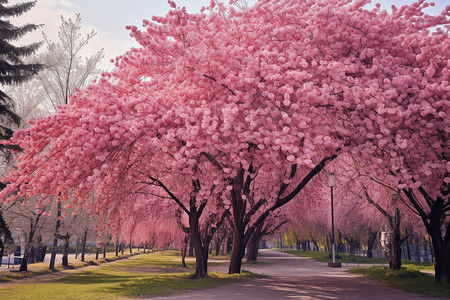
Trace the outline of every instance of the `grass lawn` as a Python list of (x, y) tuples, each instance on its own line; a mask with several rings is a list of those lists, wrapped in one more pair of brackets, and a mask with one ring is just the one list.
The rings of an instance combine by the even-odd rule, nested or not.
[(434, 277), (416, 270), (412, 270), (402, 267), (401, 270), (395, 271), (389, 269), (389, 267), (383, 267), (375, 266), (373, 267), (360, 267), (349, 270), (350, 273), (367, 276), (373, 279), (383, 282), (387, 284), (407, 291), (430, 296), (450, 298), (450, 288), (447, 288), (435, 283)]
[(188, 269), (182, 268), (179, 256), (173, 251), (166, 251), (163, 253), (145, 254), (129, 259), (110, 264), (103, 264), (90, 270), (84, 270), (62, 277), (43, 281), (36, 278), (40, 282), (19, 283), (0, 287), (0, 299), (104, 299), (126, 299), (140, 297), (147, 297), (170, 294), (182, 291), (211, 287), (236, 282), (254, 275), (247, 273), (232, 275), (212, 273), (206, 278), (198, 280), (189, 279), (195, 262), (188, 262)]
[[(37, 275), (50, 274), (54, 272), (48, 269), (50, 263), (46, 262), (42, 262), (40, 263), (34, 263), (28, 265), (28, 272), (15, 272), (13, 271), (18, 271), (19, 265), (12, 266), (11, 269), (5, 269), (0, 270), (0, 283), (17, 279), (33, 277)], [(95, 260), (93, 255), (87, 255), (84, 262), (80, 261), (80, 259), (76, 259), (72, 256), (69, 255), (69, 267), (72, 269), (83, 267), (93, 264), (99, 264), (123, 259), (143, 252), (134, 251), (133, 254), (127, 253), (123, 254), (119, 254), (119, 256), (115, 256), (115, 252), (107, 252), (104, 259), (102, 255), (100, 255), (98, 260)], [(55, 263), (55, 271), (61, 271), (66, 269), (62, 265), (60, 260)], [(12, 270), (13, 272), (9, 272)]]

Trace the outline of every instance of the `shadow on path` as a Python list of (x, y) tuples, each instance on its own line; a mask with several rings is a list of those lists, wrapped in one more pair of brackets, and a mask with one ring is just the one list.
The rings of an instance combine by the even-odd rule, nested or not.
[[(229, 300), (238, 299), (363, 299), (394, 299), (398, 300), (429, 299), (436, 299), (402, 291), (363, 277), (345, 272), (348, 268), (344, 267), (339, 269), (326, 267), (327, 265), (308, 258), (303, 258), (284, 253), (266, 250), (262, 250), (259, 255), (259, 264), (244, 265), (243, 269), (256, 273), (265, 275), (268, 277), (249, 280), (234, 284), (203, 290), (189, 292), (184, 294), (165, 297), (151, 298), (156, 299), (174, 300), (179, 299), (225, 299)], [(210, 269), (226, 272), (224, 267), (218, 269), (212, 268)]]

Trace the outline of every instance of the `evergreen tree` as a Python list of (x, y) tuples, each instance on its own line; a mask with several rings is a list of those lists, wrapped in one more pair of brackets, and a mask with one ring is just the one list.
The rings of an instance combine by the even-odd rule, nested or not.
[[(41, 26), (33, 24), (28, 24), (21, 26), (16, 26), (10, 23), (9, 18), (16, 17), (24, 13), (33, 7), (37, 3), (35, 1), (6, 6), (9, 0), (0, 0), (0, 85), (6, 85), (17, 84), (22, 82), (38, 72), (43, 66), (40, 64), (26, 63), (21, 59), (34, 53), (41, 43), (35, 43), (23, 46), (16, 47), (10, 43), (19, 39), (29, 32), (35, 30)], [(12, 136), (13, 132), (10, 127), (11, 123), (20, 124), (20, 118), (12, 111), (13, 105), (12, 100), (0, 88), (0, 139), (7, 139)]]

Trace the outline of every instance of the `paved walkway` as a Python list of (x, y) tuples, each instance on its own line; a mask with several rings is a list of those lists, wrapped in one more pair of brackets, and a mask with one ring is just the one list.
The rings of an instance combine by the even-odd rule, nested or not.
[[(347, 273), (347, 267), (336, 269), (327, 267), (327, 265), (308, 258), (303, 258), (279, 252), (262, 250), (258, 259), (259, 263), (252, 265), (246, 265), (244, 269), (255, 273), (267, 275), (265, 278), (253, 279), (235, 284), (181, 294), (168, 297), (151, 298), (160, 300), (191, 299), (213, 299), (217, 300), (252, 299), (355, 299), (394, 299), (398, 300), (429, 299), (439, 299), (437, 298), (430, 298), (402, 291), (363, 277)], [(210, 271), (216, 270), (226, 273), (226, 266), (210, 267)]]

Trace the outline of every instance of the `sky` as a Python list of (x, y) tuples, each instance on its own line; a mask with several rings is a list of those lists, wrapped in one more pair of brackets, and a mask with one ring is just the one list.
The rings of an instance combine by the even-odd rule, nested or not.
[[(143, 18), (150, 20), (153, 15), (165, 15), (169, 9), (169, 5), (166, 0), (37, 0), (36, 6), (18, 18), (11, 19), (12, 24), (21, 25), (26, 23), (43, 24), (43, 28), (37, 32), (27, 34), (23, 44), (42, 40), (41, 31), (45, 31), (50, 40), (57, 41), (57, 34), (61, 16), (74, 19), (79, 12), (82, 20), (82, 26), (85, 33), (94, 30), (97, 34), (86, 49), (86, 53), (95, 53), (100, 49), (104, 49), (105, 56), (100, 65), (101, 69), (108, 70), (112, 68), (111, 59), (122, 54), (131, 48), (137, 46), (136, 42), (129, 36), (126, 26), (131, 25), (141, 26)], [(209, 4), (210, 0), (174, 0), (180, 8), (185, 6), (190, 13), (199, 12), (201, 7)], [(384, 8), (388, 8), (393, 4), (399, 6), (413, 2), (413, 0), (374, 0), (373, 3), (380, 2)], [(437, 14), (443, 10), (449, 0), (435, 0), (436, 6), (427, 10), (428, 14)], [(26, 1), (24, 0), (10, 0), (9, 4)], [(256, 2), (256, 0), (247, 0), (250, 5)]]

